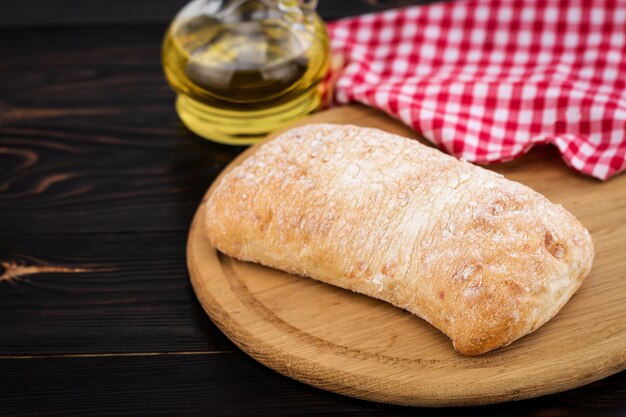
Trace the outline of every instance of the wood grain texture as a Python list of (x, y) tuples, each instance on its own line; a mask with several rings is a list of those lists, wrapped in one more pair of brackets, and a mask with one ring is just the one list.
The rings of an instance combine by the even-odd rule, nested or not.
[(112, 27), (93, 30), (83, 37), (75, 29), (15, 29), (0, 32), (0, 47), (7, 52), (0, 65), (0, 276), (12, 279), (0, 279), (0, 355), (228, 350), (233, 346), (205, 319), (188, 282), (184, 259), (186, 235), (196, 204), (216, 174), (240, 149), (223, 147), (198, 140), (180, 126), (173, 105), (174, 96), (163, 80), (159, 57), (160, 42), (165, 26)]
[(19, 268), (10, 280), (0, 281), (0, 355), (66, 354), (89, 353), (200, 351), (211, 350), (232, 350), (232, 345), (205, 317), (195, 298), (188, 281), (184, 259), (185, 233), (148, 233), (142, 234), (126, 234), (13, 236), (9, 242), (3, 241), (2, 246), (10, 246), (10, 252), (0, 249), (0, 258), (5, 262), (4, 273), (8, 272), (7, 263)]
[[(149, 0), (135, 0), (131, 2), (120, 0), (110, 0), (106, 2), (101, 2), (94, 0), (58, 0), (51, 2), (44, 0), (32, 0), (28, 3), (8, 0), (0, 0), (3, 13), (0, 13), (0, 27), (12, 27), (42, 25), (56, 25), (61, 26), (95, 24), (164, 23), (171, 21), (177, 12), (190, 1), (186, 0), (162, 0), (156, 3)], [(339, 2), (331, 0), (319, 0), (318, 11), (325, 20), (332, 20), (343, 17), (383, 10), (409, 4), (423, 4), (432, 2), (437, 0), (343, 0)]]
[[(626, 291), (626, 254), (623, 250), (626, 240), (626, 177), (622, 176), (604, 184), (572, 173), (547, 158), (531, 154), (526, 158), (536, 164), (494, 167), (511, 178), (532, 186), (552, 200), (571, 210), (589, 229), (594, 237), (597, 253), (593, 271), (575, 296), (555, 318), (535, 332), (504, 348), (473, 358), (464, 357), (453, 350), (449, 340), (428, 323), (385, 303), (308, 279), (294, 276), (255, 264), (237, 261), (212, 249), (204, 231), (205, 207), (200, 205), (191, 229), (188, 246), (188, 263), (194, 288), (202, 304), (213, 320), (235, 343), (257, 360), (291, 377), (321, 388), (364, 399), (402, 405), (439, 406), (483, 404), (522, 399), (566, 390), (603, 378), (626, 368), (626, 305), (622, 298)], [(406, 134), (406, 128), (380, 112), (358, 106), (347, 106), (329, 110), (311, 117), (308, 122), (343, 122), (378, 127), (393, 133)], [(237, 158), (225, 172), (257, 150), (253, 147)]]
[(81, 415), (100, 416), (234, 416), (399, 416), (444, 417), (452, 416), (483, 417), (586, 417), (591, 416), (622, 417), (626, 393), (626, 372), (613, 376), (594, 384), (569, 392), (515, 403), (457, 409), (419, 409), (386, 405), (363, 401), (322, 391), (286, 378), (238, 352), (205, 355), (129, 356), (73, 358), (48, 358), (0, 360), (0, 367), (2, 394), (0, 398), (0, 415), (28, 417)]
[[(76, 36), (73, 30), (7, 30), (0, 37), (0, 47), (12, 51), (0, 64), (0, 200), (1, 216), (0, 233), (18, 230), (23, 234), (166, 232), (186, 231), (198, 200), (215, 175), (241, 150), (207, 143), (196, 138), (181, 127), (173, 107), (174, 95), (164, 81), (159, 60), (159, 45), (165, 27), (159, 26), (143, 28), (104, 28), (87, 37)], [(46, 43), (37, 42), (43, 38), (47, 39)]]
[[(163, 81), (159, 51), (165, 24), (125, 26), (11, 29), (0, 31), (0, 149), (0, 261), (32, 269), (9, 281), (0, 281), (0, 416), (84, 415), (101, 416), (247, 415), (282, 416), (296, 415), (393, 416), (401, 415), (514, 417), (623, 416), (626, 412), (626, 372), (572, 391), (526, 401), (466, 409), (410, 409), (360, 401), (311, 388), (269, 370), (239, 351), (206, 317), (190, 286), (184, 257), (186, 238), (194, 211), (212, 180), (242, 149), (225, 147), (199, 140), (180, 125), (173, 107), (174, 95)], [(48, 8), (64, 14), (62, 3), (49, 3)], [(68, 268), (66, 272), (46, 268)]]

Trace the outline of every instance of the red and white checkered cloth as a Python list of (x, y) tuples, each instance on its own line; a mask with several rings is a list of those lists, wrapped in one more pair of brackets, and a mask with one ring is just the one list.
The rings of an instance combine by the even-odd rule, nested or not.
[(398, 118), (452, 154), (477, 163), (488, 163), (510, 160), (526, 152), (536, 143), (551, 143), (559, 149), (565, 161), (576, 170), (604, 180), (626, 169), (626, 0), (469, 0), (411, 7), (336, 21), (328, 25), (335, 63), (341, 61), (336, 68), (334, 99), (337, 103), (359, 102), (379, 108)]

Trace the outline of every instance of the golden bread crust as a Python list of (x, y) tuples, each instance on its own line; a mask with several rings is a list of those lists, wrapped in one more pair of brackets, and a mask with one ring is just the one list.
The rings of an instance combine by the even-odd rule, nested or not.
[(250, 157), (224, 177), (207, 202), (206, 231), (212, 244), (227, 255), (259, 263), (342, 287), (389, 302), (423, 318), (448, 335), (459, 352), (469, 355), (480, 354), (505, 345), (533, 331), (554, 316), (578, 288), (591, 268), (594, 248), (590, 234), (573, 215), (529, 188), (493, 172), (456, 159), (417, 142), (378, 130), (347, 125), (319, 124), (293, 129), (264, 144)]

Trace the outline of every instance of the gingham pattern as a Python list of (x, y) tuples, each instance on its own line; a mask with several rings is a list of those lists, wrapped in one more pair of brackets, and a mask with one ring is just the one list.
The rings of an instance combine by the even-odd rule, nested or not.
[(471, 0), (411, 7), (336, 21), (328, 25), (335, 64), (335, 83), (334, 100), (338, 103), (359, 102), (379, 108), (398, 118), (452, 154), (477, 163), (488, 163), (510, 160), (526, 152), (536, 143), (551, 143), (557, 147), (568, 164), (576, 170), (604, 180), (626, 169), (626, 0), (509, 0)]

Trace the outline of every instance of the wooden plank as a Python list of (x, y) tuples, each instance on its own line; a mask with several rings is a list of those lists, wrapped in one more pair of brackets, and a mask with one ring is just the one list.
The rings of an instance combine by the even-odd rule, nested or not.
[(40, 236), (3, 235), (0, 239), (0, 307), (0, 355), (33, 354), (137, 352), (228, 350), (233, 346), (205, 316), (192, 291), (187, 275), (185, 260), (186, 233), (161, 234), (44, 235)]
[(9, 416), (18, 415), (22, 417), (84, 415), (95, 416), (170, 416), (174, 415), (197, 416), (317, 416), (321, 415), (346, 416), (410, 416), (437, 417), (459, 415), (471, 417), (529, 417), (533, 416), (572, 417), (594, 416), (621, 417), (626, 406), (626, 372), (578, 389), (555, 395), (524, 401), (488, 406), (459, 409), (420, 409), (390, 406), (358, 400), (322, 391), (283, 377), (242, 354), (237, 352), (221, 354), (61, 358), (0, 359), (0, 369), (2, 393), (0, 397), (0, 414)]
[[(191, 137), (179, 142), (172, 137), (152, 137), (141, 143), (125, 141), (126, 136), (118, 131), (109, 137), (121, 140), (119, 145), (90, 142), (89, 138), (103, 132), (96, 129), (77, 133), (68, 128), (51, 127), (43, 129), (34, 126), (27, 128), (0, 128), (0, 163), (3, 167), (0, 177), (0, 233), (31, 235), (102, 232), (108, 233), (155, 232), (181, 232), (187, 229), (196, 206), (204, 190), (236, 151), (232, 149), (214, 152), (219, 147), (203, 144)], [(112, 130), (111, 123), (120, 121), (90, 116), (90, 122), (108, 124), (107, 130)]]
[(0, 64), (0, 278), (0, 354), (29, 354), (224, 350), (233, 347), (204, 316), (191, 291), (184, 262), (186, 234), (198, 201), (217, 172), (239, 151), (196, 139), (180, 126), (173, 105), (174, 95), (163, 80), (159, 59), (159, 45), (163, 27), (159, 27), (95, 28), (86, 37), (73, 29), (45, 30), (5, 30), (0, 32), (0, 46), (7, 54)]
[(0, 121), (0, 233), (35, 235), (46, 233), (130, 232), (183, 231), (187, 229), (198, 201), (214, 177), (241, 149), (216, 145), (196, 138), (181, 126), (174, 109), (174, 95), (164, 81), (159, 59), (159, 42), (162, 29), (109, 28), (90, 31), (89, 42), (72, 30), (44, 31), (5, 30), (0, 37), (0, 46), (6, 47), (7, 57), (0, 64), (0, 95), (2, 99)]
[[(53, 25), (59, 26), (95, 24), (103, 25), (108, 24), (166, 23), (172, 20), (176, 13), (190, 1), (186, 0), (162, 0), (156, 3), (148, 0), (135, 0), (131, 2), (120, 0), (112, 0), (105, 2), (99, 2), (95, 0), (80, 1), (66, 0), (51, 2), (43, 0), (35, 0), (29, 3), (17, 2), (5, 2), (0, 18), (0, 27), (11, 27), (44, 25), (48, 26)], [(433, 0), (378, 1), (346, 0), (339, 2), (331, 0), (320, 0), (318, 10), (321, 16), (328, 21), (343, 17), (377, 11), (412, 3), (419, 4), (433, 2)]]

